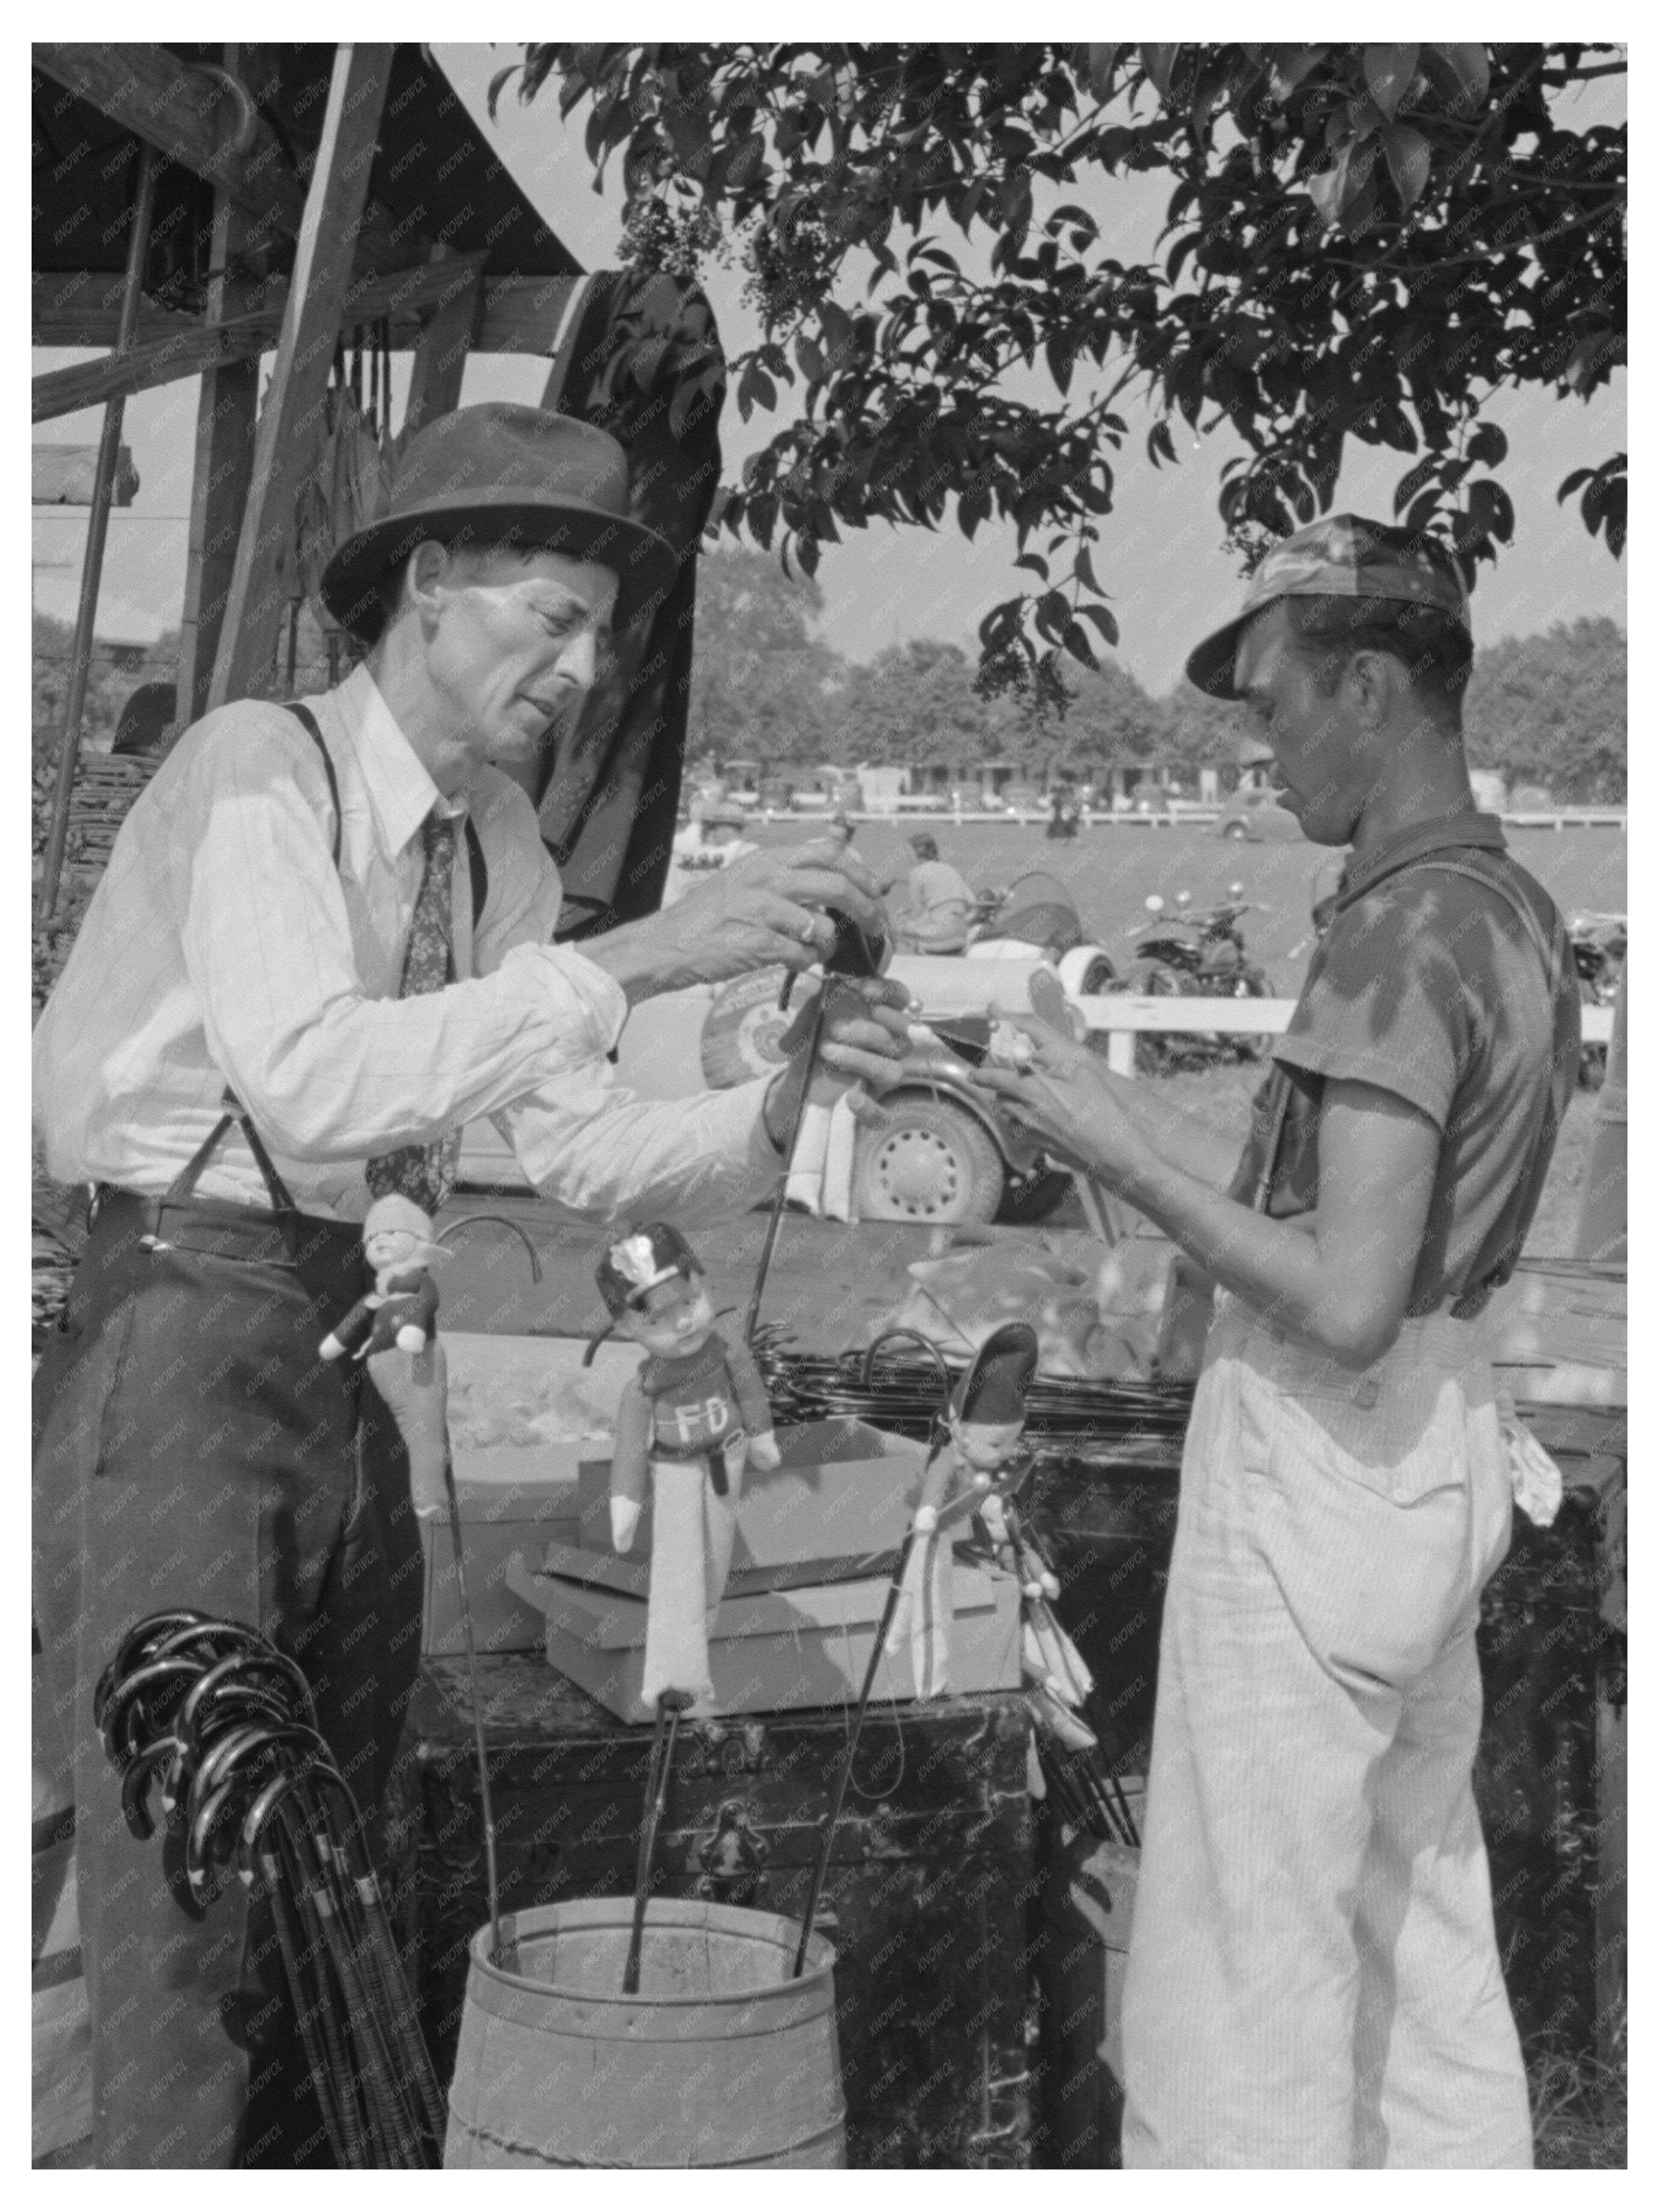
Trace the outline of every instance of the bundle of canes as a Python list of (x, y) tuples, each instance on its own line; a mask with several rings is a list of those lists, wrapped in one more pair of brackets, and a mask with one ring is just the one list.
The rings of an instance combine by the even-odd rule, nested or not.
[(301, 2041), (337, 2164), (355, 2168), (437, 2168), (446, 2122), (441, 2094), (415, 2012), (354, 1797), (317, 1725), (313, 1700), (301, 1668), (252, 1627), (177, 1609), (146, 1618), (124, 1637), (95, 1690), (93, 1713), (111, 1764), (121, 1776), (123, 1810), (131, 1832), (143, 1841), (157, 1832), (152, 1791), (160, 1784), (159, 1820), (182, 1851), (186, 1908), (202, 1914), (234, 1874), (268, 1905)]

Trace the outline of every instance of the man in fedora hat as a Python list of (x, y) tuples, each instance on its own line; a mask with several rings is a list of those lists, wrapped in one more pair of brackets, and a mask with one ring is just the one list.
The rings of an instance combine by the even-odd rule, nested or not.
[(1474, 655), (1468, 605), (1455, 562), (1436, 542), (1345, 514), (1295, 533), (1261, 562), (1238, 613), (1190, 655), (1190, 680), (1244, 707), (1273, 756), (1279, 797), (1316, 843), (1351, 850), (1242, 1163), (1210, 1132), (1048, 1036), (1032, 1076), (981, 1079), (1158, 1224), (1218, 1291), (1188, 1429), (1161, 1643), (1145, 1840), (1124, 1998), (1125, 2164), (1161, 2166), (1526, 2166), (1532, 2162), (1526, 2080), (1498, 1961), (1485, 1850), (1470, 1779), (1481, 1718), (1474, 1636), (1481, 1588), (1509, 1547), (1513, 1505), (1548, 1520), (1560, 1482), (1497, 1390), (1479, 1316), (1521, 1256), (1577, 1066), (1577, 995), (1559, 915), (1473, 799), (1461, 741), (1461, 700)]
[[(52, 1176), (96, 1187), (89, 1235), (64, 1327), (39, 1371), (34, 1484), (35, 1604), (56, 1709), (74, 1740), (82, 1942), (93, 2018), (95, 2154), (100, 2164), (202, 2166), (316, 2160), (322, 2144), (264, 1917), (234, 1880), (198, 1923), (170, 1901), (164, 1857), (132, 1843), (90, 1723), (90, 1690), (120, 1634), (139, 1617), (179, 1602), (258, 1625), (303, 1664), (337, 1759), (366, 1807), (382, 1793), (420, 1650), (421, 1552), (400, 1437), (359, 1363), (319, 1358), (319, 1340), (363, 1290), (359, 1227), (372, 1200), (396, 1192), (432, 1213), (449, 1193), (460, 1125), (495, 1115), (537, 1187), (584, 1218), (672, 1204), (678, 1218), (748, 1202), (776, 1175), (799, 1068), (725, 1094), (658, 1105), (616, 1089), (606, 1060), (633, 1004), (654, 993), (779, 962), (800, 969), (836, 940), (829, 908), (878, 926), (881, 909), (864, 869), (828, 845), (754, 856), (659, 917), (571, 946), (554, 943), (561, 889), (527, 797), (495, 763), (524, 757), (591, 685), (609, 628), (649, 608), (675, 574), (666, 542), (629, 516), (623, 449), (597, 428), (531, 408), (488, 404), (444, 416), (410, 441), (386, 514), (339, 547), (322, 584), (327, 605), (369, 650), (343, 684), (297, 708), (246, 699), (188, 728), (129, 816), (35, 1036), (35, 1116)], [(896, 986), (843, 991), (825, 1024), (824, 1062), (879, 1090), (903, 1041)]]

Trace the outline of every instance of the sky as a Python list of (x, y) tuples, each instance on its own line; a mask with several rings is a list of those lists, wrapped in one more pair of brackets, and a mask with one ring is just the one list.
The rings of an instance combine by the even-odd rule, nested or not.
[[(1093, 560), (1120, 626), (1119, 662), (1156, 694), (1173, 684), (1189, 647), (1231, 611), (1241, 591), (1237, 557), (1224, 550), (1215, 504), (1223, 461), (1243, 447), (1225, 425), (1206, 438), (1180, 434), (1178, 466), (1154, 467), (1145, 453), (1152, 415), (1128, 396), (1118, 404), (1129, 431), (1115, 465), (1116, 495)], [(1508, 432), (1511, 455), (1502, 473), (1516, 512), (1516, 540), (1482, 575), (1473, 604), (1478, 643), (1589, 614), (1626, 621), (1626, 568), (1584, 532), (1574, 501), (1558, 507), (1555, 487), (1572, 467), (1598, 462), (1626, 443), (1625, 376), (1587, 405), (1538, 390), (1498, 394), (1485, 412)], [(824, 550), (818, 574), (826, 641), (856, 660), (912, 635), (947, 639), (974, 653), (980, 617), (1019, 586), (1012, 529), (987, 523), (969, 545), (950, 518), (937, 533), (877, 524)], [(123, 430), (142, 480), (134, 505), (112, 515), (98, 622), (104, 636), (148, 640), (178, 621), (182, 602), (197, 389), (193, 380), (129, 401)], [(485, 88), (517, 48), (439, 44), (434, 52), (530, 198), (585, 266), (614, 264), (622, 216), (616, 177), (597, 195), (580, 137), (585, 108), (562, 126), (550, 87), (526, 108), (508, 90), (495, 125), (487, 120)], [(34, 509), (33, 604), (66, 621), (73, 618), (86, 523), (73, 509)], [(1095, 209), (1122, 258), (1151, 252), (1168, 186), (1151, 176), (1098, 185)], [(1405, 457), (1350, 443), (1334, 508), (1388, 518)], [(462, 399), (539, 398), (545, 364), (525, 356), (477, 356), (469, 362)], [(705, 279), (729, 357), (756, 340), (758, 329), (740, 300), (743, 271), (712, 267)], [(787, 417), (758, 411), (746, 426), (729, 400), (720, 428), (727, 479)], [(95, 443), (98, 410), (36, 428), (37, 441)], [(64, 349), (34, 349), (35, 373), (86, 356)], [(1610, 120), (1623, 88), (1616, 82), (1591, 88)]]

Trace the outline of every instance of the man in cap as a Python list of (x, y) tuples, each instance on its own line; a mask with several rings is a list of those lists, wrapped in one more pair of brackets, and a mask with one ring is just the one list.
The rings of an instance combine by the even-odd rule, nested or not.
[[(614, 1087), (606, 1060), (633, 1004), (654, 993), (780, 961), (799, 969), (836, 941), (829, 907), (873, 925), (880, 912), (868, 874), (825, 846), (756, 856), (660, 916), (567, 947), (554, 943), (561, 889), (527, 797), (494, 763), (524, 757), (592, 684), (607, 630), (655, 601), (673, 580), (672, 549), (628, 514), (623, 450), (600, 430), (537, 409), (490, 404), (443, 416), (410, 441), (386, 515), (339, 547), (321, 586), (331, 611), (370, 649), (339, 689), (289, 708), (251, 699), (221, 708), (186, 731), (130, 814), (35, 1037), (35, 1116), (52, 1176), (97, 1187), (90, 1231), (64, 1332), (42, 1361), (36, 1398), (35, 1601), (55, 1708), (74, 1734), (82, 1941), (94, 2024), (94, 2153), (100, 2164), (194, 2166), (315, 2160), (321, 2153), (266, 1923), (234, 1880), (199, 1926), (170, 1903), (155, 1855), (137, 1856), (89, 1723), (90, 1689), (120, 1633), (138, 1617), (179, 1602), (261, 1626), (304, 1664), (337, 1759), (366, 1806), (383, 1790), (418, 1656), (422, 1579), (404, 1449), (360, 1364), (319, 1358), (319, 1340), (364, 1288), (358, 1236), (371, 1200), (395, 1191), (432, 1213), (452, 1186), (460, 1125), (495, 1115), (537, 1187), (590, 1219), (670, 1199), (681, 1216), (749, 1201), (775, 1175), (800, 1070), (704, 1100), (648, 1104)], [(902, 1034), (891, 988), (872, 982), (831, 1010), (824, 1060), (879, 1089)]]
[(1352, 848), (1340, 891), (1237, 1167), (1212, 1134), (1050, 1037), (1031, 1078), (983, 1078), (1160, 1225), (1218, 1290), (1183, 1456), (1179, 1519), (1164, 1620), (1144, 1852), (1124, 2003), (1126, 2164), (1163, 2166), (1526, 2166), (1532, 2161), (1526, 2083), (1496, 1950), (1486, 1861), (1469, 1778), (1481, 1720), (1474, 1635), (1480, 1589), (1508, 1548), (1514, 1500), (1547, 1518), (1549, 1480), (1496, 1391), (1478, 1316), (1518, 1261), (1574, 1079), (1578, 1015), (1560, 917), (1470, 795), (1459, 720), (1474, 647), (1461, 575), (1438, 544), (1349, 515), (1297, 532), (1261, 563), (1238, 615), (1195, 649), (1187, 672), (1212, 695), (1241, 700), (1274, 755), (1279, 799), (1316, 843)]

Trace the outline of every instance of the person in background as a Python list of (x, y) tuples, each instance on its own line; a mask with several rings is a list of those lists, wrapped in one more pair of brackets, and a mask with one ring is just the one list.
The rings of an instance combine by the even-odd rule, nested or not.
[[(895, 917), (896, 941), (907, 951), (945, 954), (962, 952), (966, 945), (968, 921), (975, 904), (974, 892), (957, 869), (940, 859), (936, 840), (930, 833), (916, 832), (908, 840), (914, 860), (908, 872), (908, 907)], [(884, 895), (891, 890), (900, 879), (896, 872), (884, 883)]]
[(711, 874), (757, 853), (759, 846), (742, 837), (748, 818), (732, 802), (717, 799), (696, 811), (688, 830), (676, 836), (672, 859), (661, 902), (664, 908), (676, 904), (698, 884), (708, 881)]
[(1578, 1002), (1560, 915), (1471, 794), (1460, 721), (1474, 652), (1464, 584), (1451, 553), (1431, 538), (1343, 514), (1300, 531), (1273, 549), (1253, 573), (1242, 611), (1194, 651), (1186, 671), (1198, 689), (1241, 702), (1273, 754), (1279, 799), (1316, 844), (1352, 848), (1241, 1162), (1204, 1126), (1048, 1031), (1029, 1075), (978, 1072), (1006, 1106), (1163, 1229), (1215, 1306), (1188, 1430), (1161, 1643), (1144, 1843), (1123, 2002), (1126, 2166), (1524, 2168), (1533, 2162), (1527, 2081), (1495, 1939), (1487, 1860), (1470, 1778), (1482, 1720), (1475, 1638), (1481, 1589), (1509, 1549), (1514, 1506), (1547, 1522), (1560, 1501), (1560, 1477), (1498, 1390), (1481, 1314), (1519, 1261), (1577, 1074)]

